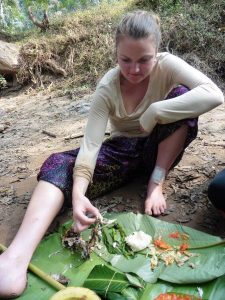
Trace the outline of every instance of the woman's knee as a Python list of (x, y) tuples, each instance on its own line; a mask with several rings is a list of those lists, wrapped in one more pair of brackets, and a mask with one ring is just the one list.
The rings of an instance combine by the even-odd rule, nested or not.
[(177, 97), (184, 94), (189, 91), (189, 88), (185, 87), (187, 86), (180, 85), (176, 87), (171, 90), (167, 96), (166, 99), (169, 99)]

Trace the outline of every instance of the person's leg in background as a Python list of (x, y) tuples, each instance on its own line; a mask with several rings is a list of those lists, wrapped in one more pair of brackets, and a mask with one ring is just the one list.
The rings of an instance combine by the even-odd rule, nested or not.
[(224, 217), (225, 217), (225, 169), (224, 169), (217, 174), (210, 183), (208, 189), (208, 198), (217, 209), (220, 210)]

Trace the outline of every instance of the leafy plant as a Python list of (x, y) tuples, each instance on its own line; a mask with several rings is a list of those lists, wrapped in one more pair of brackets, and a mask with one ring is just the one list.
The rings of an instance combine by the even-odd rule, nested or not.
[(5, 78), (3, 78), (5, 77), (0, 74), (0, 89), (2, 89), (6, 88), (7, 84), (7, 82)]
[(117, 223), (106, 227), (102, 229), (102, 238), (103, 242), (107, 249), (110, 254), (120, 254), (128, 258), (129, 256), (133, 256), (135, 254), (134, 253), (125, 241), (126, 234), (122, 226)]

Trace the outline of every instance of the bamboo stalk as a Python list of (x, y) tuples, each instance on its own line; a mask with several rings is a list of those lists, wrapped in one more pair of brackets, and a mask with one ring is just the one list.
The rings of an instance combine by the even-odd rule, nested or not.
[[(50, 285), (57, 290), (61, 290), (66, 288), (66, 287), (54, 279), (49, 275), (36, 266), (31, 263), (28, 265), (28, 269), (33, 273), (46, 282)], [(4, 245), (0, 244), (0, 252), (4, 252), (7, 248)]]

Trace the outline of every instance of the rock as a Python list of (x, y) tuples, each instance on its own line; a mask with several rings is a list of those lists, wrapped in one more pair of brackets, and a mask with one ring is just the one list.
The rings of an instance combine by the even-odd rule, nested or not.
[(0, 124), (0, 134), (1, 132), (2, 134), (5, 129), (5, 125), (4, 124)]
[(74, 105), (76, 106), (72, 105), (71, 104), (70, 110), (75, 110), (77, 113), (82, 114), (88, 113), (90, 108), (90, 102), (84, 102), (86, 103), (81, 103)]
[(2, 117), (6, 114), (5, 110), (4, 110), (0, 108), (0, 117)]
[(19, 68), (19, 55), (20, 47), (15, 44), (9, 43), (2, 41), (0, 41), (0, 73), (4, 75), (8, 75), (7, 74), (11, 75), (15, 75), (17, 72)]

